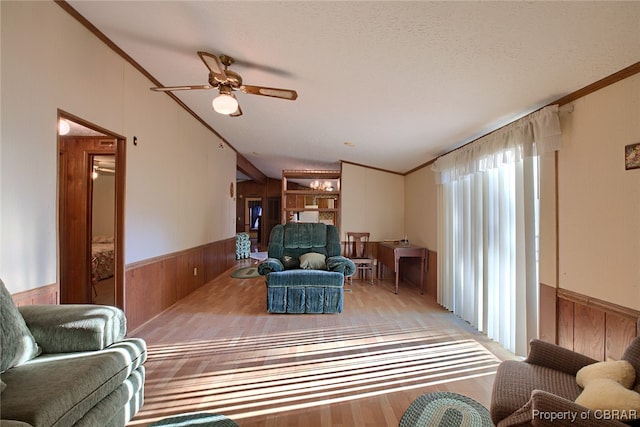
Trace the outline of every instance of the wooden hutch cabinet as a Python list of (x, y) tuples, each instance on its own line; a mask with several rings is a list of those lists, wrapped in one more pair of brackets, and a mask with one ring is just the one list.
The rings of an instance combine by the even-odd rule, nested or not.
[(306, 171), (284, 170), (282, 174), (282, 223), (295, 222), (322, 222), (340, 227), (340, 185), (341, 171)]

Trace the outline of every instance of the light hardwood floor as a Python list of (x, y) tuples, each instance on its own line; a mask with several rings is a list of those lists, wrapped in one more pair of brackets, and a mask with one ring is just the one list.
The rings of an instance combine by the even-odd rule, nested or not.
[[(419, 290), (406, 283), (401, 283), (399, 295), (394, 294), (392, 280), (380, 280), (373, 286), (366, 282), (354, 280), (352, 285), (345, 285), (344, 311), (340, 314), (322, 315), (284, 315), (267, 313), (264, 278), (240, 279), (230, 278), (232, 269), (200, 288), (130, 334), (146, 340), (149, 350), (144, 406), (129, 425), (140, 426), (178, 413), (207, 412), (226, 415), (242, 427), (272, 426), (319, 427), (396, 426), (410, 403), (421, 394), (437, 391), (451, 391), (469, 396), (488, 407), (496, 368), (500, 361), (513, 356), (440, 306), (430, 297), (420, 295)], [(248, 265), (251, 261), (240, 261), (239, 266)]]
[(114, 305), (114, 294), (115, 278), (111, 277), (97, 282), (97, 284), (92, 289), (92, 304)]

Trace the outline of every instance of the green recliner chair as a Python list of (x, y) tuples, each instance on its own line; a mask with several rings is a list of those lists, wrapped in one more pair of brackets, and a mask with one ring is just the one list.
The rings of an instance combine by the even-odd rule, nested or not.
[(271, 231), (268, 248), (268, 258), (259, 264), (258, 273), (266, 276), (267, 294), (267, 311), (271, 313), (339, 313), (343, 311), (344, 278), (355, 273), (355, 264), (349, 259), (341, 255), (341, 242), (337, 227), (320, 223), (289, 223), (282, 225), (276, 225)]

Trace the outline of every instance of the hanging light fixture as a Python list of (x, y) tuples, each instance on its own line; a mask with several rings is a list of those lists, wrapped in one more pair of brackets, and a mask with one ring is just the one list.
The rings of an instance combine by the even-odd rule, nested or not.
[(213, 99), (212, 104), (213, 110), (219, 113), (227, 115), (235, 113), (238, 109), (238, 102), (236, 98), (231, 91), (231, 88), (226, 86), (220, 86), (220, 93), (217, 97)]
[(334, 187), (331, 181), (326, 181), (322, 183), (318, 180), (314, 180), (316, 181), (312, 181), (309, 185), (311, 189), (321, 191), (330, 191), (328, 192), (334, 191)]

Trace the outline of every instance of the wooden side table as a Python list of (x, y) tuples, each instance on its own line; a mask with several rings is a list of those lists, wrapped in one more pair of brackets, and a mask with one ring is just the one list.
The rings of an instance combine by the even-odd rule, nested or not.
[(400, 258), (406, 257), (409, 258), (420, 258), (420, 278), (421, 294), (424, 294), (424, 274), (427, 250), (423, 247), (412, 245), (404, 246), (406, 245), (391, 243), (380, 243), (378, 246), (378, 277), (382, 277), (382, 273), (383, 265), (393, 269), (395, 273), (395, 294), (398, 294), (399, 272), (399, 264)]

